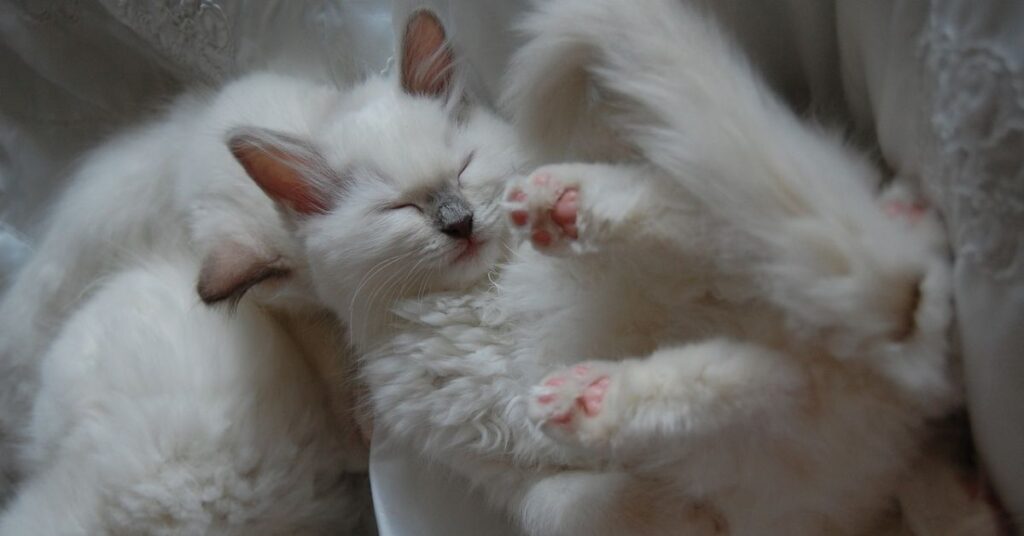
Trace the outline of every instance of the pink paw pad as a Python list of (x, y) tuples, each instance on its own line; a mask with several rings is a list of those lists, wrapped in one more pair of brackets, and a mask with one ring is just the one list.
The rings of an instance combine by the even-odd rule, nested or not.
[(523, 226), (527, 224), (529, 219), (529, 216), (527, 212), (523, 210), (518, 210), (510, 212), (510, 218), (513, 223), (517, 226)]
[(619, 364), (595, 361), (575, 363), (548, 376), (535, 387), (527, 400), (530, 420), (539, 425), (542, 431), (557, 441), (584, 446), (596, 446), (607, 443), (621, 423), (623, 398), (622, 392), (623, 384), (614, 379)]
[(545, 394), (537, 397), (537, 402), (543, 405), (547, 405), (553, 402), (557, 399), (556, 395), (552, 394)]
[[(529, 220), (529, 214), (526, 210), (518, 209), (509, 212), (509, 219), (517, 226), (525, 226)], [(510, 191), (506, 199), (510, 202), (517, 203), (522, 203), (526, 201), (527, 197), (526, 193), (519, 189), (516, 188)]]
[(539, 246), (549, 246), (552, 242), (552, 238), (550, 233), (546, 230), (542, 228), (534, 228), (531, 234), (531, 239), (533, 243)]
[(596, 380), (584, 389), (580, 397), (577, 398), (577, 403), (583, 410), (587, 416), (594, 416), (600, 413), (604, 398), (610, 383), (610, 380), (606, 375)]
[(566, 383), (566, 378), (562, 377), (553, 377), (544, 382), (543, 385), (553, 387), (558, 387)]
[(567, 411), (553, 416), (547, 422), (558, 425), (566, 425), (572, 422), (573, 417), (572, 413)]
[[(601, 376), (588, 384), (573, 400), (574, 409), (556, 413), (547, 418), (547, 422), (554, 425), (563, 426), (570, 424), (573, 420), (574, 414), (580, 412), (587, 417), (594, 417), (600, 414), (606, 394), (611, 382), (609, 376)], [(536, 402), (541, 405), (549, 405), (558, 400), (558, 395), (551, 393), (545, 393), (536, 397)], [(544, 386), (559, 387), (566, 383), (566, 377), (554, 377), (544, 382)], [(590, 369), (585, 366), (577, 366), (572, 369), (573, 374), (579, 377), (586, 375)]]
[(926, 212), (928, 207), (920, 203), (909, 203), (901, 201), (891, 201), (883, 204), (883, 209), (890, 217), (901, 218), (911, 222), (915, 222), (921, 218)]
[(578, 186), (564, 184), (556, 173), (545, 171), (539, 171), (527, 177), (524, 181), (509, 189), (505, 197), (507, 204), (507, 216), (512, 226), (522, 228), (527, 232), (530, 240), (536, 248), (547, 251), (560, 251), (565, 242), (578, 239), (580, 231), (580, 192)]
[(573, 188), (565, 190), (558, 198), (552, 210), (551, 215), (552, 220), (559, 226), (566, 235), (572, 238), (577, 238), (578, 234), (578, 230), (576, 224), (578, 209), (578, 205), (579, 191)]

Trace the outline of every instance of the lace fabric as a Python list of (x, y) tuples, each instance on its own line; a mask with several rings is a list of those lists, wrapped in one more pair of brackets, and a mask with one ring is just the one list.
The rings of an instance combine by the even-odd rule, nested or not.
[(140, 2), (128, 0), (100, 0), (104, 7), (120, 22), (143, 36), (153, 45), (155, 52), (179, 65), (188, 65), (194, 75), (214, 81), (225, 78), (228, 73), (234, 70), (237, 45), (232, 39), (233, 34), (228, 15), (222, 3), (215, 0), (198, 0), (171, 2)]
[(930, 122), (936, 139), (937, 157), (926, 164), (926, 182), (942, 203), (949, 220), (958, 260), (990, 278), (1007, 283), (1024, 279), (1024, 111), (1024, 75), (1021, 70), (1024, 54), (1024, 6), (1010, 1), (986, 10), (971, 2), (933, 2), (921, 41), (931, 96)]
[(392, 52), (391, 7), (388, 1), (374, 0), (245, 1), (241, 0), (0, 0), (0, 63), (5, 73), (0, 79), (0, 219), (24, 231), (60, 185), (63, 176), (74, 157), (121, 126), (140, 120), (186, 87), (217, 84), (251, 70), (265, 68), (344, 84), (385, 66)]

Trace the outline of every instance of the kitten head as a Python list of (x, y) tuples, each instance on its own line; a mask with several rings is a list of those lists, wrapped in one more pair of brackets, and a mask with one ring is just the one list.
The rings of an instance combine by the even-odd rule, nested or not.
[(364, 315), (368, 307), (384, 307), (395, 299), (430, 291), (464, 288), (485, 276), (502, 252), (506, 229), (498, 206), (506, 178), (514, 173), (518, 159), (511, 128), (482, 109), (466, 105), (453, 73), (453, 57), (438, 19), (428, 12), (419, 12), (410, 19), (403, 41), (398, 84), (393, 80), (370, 80), (347, 94), (303, 138), (254, 127), (237, 127), (228, 134), (228, 148), (256, 184), (276, 203), (302, 245), (316, 295), (348, 320)]

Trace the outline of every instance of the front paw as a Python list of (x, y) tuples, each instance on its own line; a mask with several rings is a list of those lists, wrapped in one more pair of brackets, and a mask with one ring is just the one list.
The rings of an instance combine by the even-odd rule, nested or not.
[(529, 234), (530, 241), (539, 251), (552, 252), (561, 250), (579, 238), (579, 207), (580, 195), (578, 182), (561, 177), (550, 168), (542, 168), (509, 190), (506, 199), (509, 219), (516, 230)]
[(562, 443), (589, 448), (598, 448), (608, 445), (619, 425), (618, 397), (619, 385), (616, 377), (617, 363), (585, 362), (551, 374), (532, 390), (529, 403), (529, 416), (549, 436)]

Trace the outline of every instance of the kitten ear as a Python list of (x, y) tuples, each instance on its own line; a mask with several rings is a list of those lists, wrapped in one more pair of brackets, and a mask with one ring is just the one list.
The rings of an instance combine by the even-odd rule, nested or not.
[(303, 215), (328, 213), (333, 204), (333, 194), (340, 182), (320, 154), (309, 144), (291, 136), (264, 129), (247, 127), (234, 129), (229, 133), (227, 142), (228, 148), (250, 177), (270, 198)]
[(281, 256), (266, 254), (253, 247), (231, 242), (226, 242), (215, 247), (203, 260), (200, 270), (197, 286), (197, 292), (204, 303), (212, 304), (224, 301), (237, 302), (252, 287), (266, 280), (284, 278), (290, 275), (291, 270)]
[(432, 97), (447, 97), (452, 89), (454, 54), (447, 41), (445, 30), (441, 22), (433, 12), (423, 9), (412, 14), (407, 22), (402, 40), (401, 53), (401, 86), (406, 93), (413, 95), (422, 95)]

